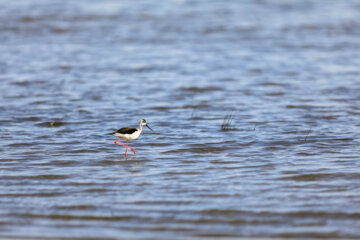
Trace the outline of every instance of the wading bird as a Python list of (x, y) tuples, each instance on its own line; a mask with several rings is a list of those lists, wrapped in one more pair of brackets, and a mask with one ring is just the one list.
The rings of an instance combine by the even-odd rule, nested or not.
[[(119, 139), (114, 142), (114, 143), (118, 145), (123, 146), (126, 148), (125, 153), (126, 158), (127, 156), (127, 149), (130, 148), (133, 152), (135, 155), (136, 153), (133, 147), (128, 146), (128, 141), (137, 139), (140, 135), (144, 126), (148, 127), (151, 131), (153, 131), (147, 124), (146, 120), (145, 119), (141, 119), (138, 128), (127, 128), (129, 127), (122, 128), (110, 134), (117, 137), (119, 137)], [(117, 142), (123, 139), (125, 139), (127, 140), (126, 145)]]

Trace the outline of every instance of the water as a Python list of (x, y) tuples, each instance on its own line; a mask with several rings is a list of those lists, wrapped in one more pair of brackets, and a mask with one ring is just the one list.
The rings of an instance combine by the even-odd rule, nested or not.
[[(360, 6), (358, 1), (274, 1), (140, 1), (42, 0), (2, 1), (0, 5), (0, 154), (0, 238), (5, 239), (165, 239), (314, 238), (360, 238), (360, 141), (360, 93), (359, 66)], [(114, 137), (104, 134), (124, 126), (136, 127), (140, 118), (145, 118), (155, 133), (146, 129), (138, 140), (131, 142), (138, 154), (124, 158), (124, 148), (114, 145)], [(226, 115), (233, 114), (229, 131), (222, 131), (221, 126)]]

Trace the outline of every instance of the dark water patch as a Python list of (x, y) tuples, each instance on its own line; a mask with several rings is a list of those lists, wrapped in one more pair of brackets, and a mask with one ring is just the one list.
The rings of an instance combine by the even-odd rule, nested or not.
[(257, 74), (261, 74), (265, 71), (263, 69), (254, 67), (255, 68), (251, 68), (247, 70), (251, 73)]
[(202, 93), (206, 92), (221, 91), (225, 89), (222, 88), (213, 86), (209, 86), (207, 87), (183, 87), (179, 88), (179, 90), (187, 92)]
[(97, 206), (93, 205), (85, 205), (79, 204), (81, 205), (74, 205), (58, 206), (54, 206), (55, 209), (68, 210), (92, 210), (97, 208)]
[[(296, 139), (292, 139), (287, 141), (283, 140), (277, 140), (265, 142), (263, 144), (265, 145), (264, 149), (267, 150), (272, 150), (283, 149), (298, 145), (304, 143), (304, 139), (303, 138), (300, 138)], [(309, 139), (307, 139), (307, 142), (311, 142), (311, 140)]]
[(235, 82), (238, 80), (236, 78), (230, 77), (222, 77), (224, 78), (220, 78), (219, 81), (222, 82)]
[(356, 219), (360, 216), (360, 212), (349, 212), (315, 211), (289, 211), (285, 212), (269, 211), (252, 211), (233, 209), (209, 209), (205, 210), (201, 210), (197, 212), (201, 215), (210, 216), (215, 218), (226, 217), (230, 219), (235, 217), (241, 219), (252, 218), (257, 217), (261, 219), (265, 219), (269, 218), (274, 219), (307, 219), (307, 218), (316, 220), (317, 219)]
[(280, 82), (268, 81), (264, 81), (266, 82), (262, 82), (258, 85), (264, 86), (275, 87), (289, 87), (289, 84), (287, 83)]
[(317, 114), (319, 115), (309, 114), (305, 114), (303, 117), (306, 119), (311, 119), (315, 120), (319, 119), (330, 120), (334, 120), (342, 116), (340, 115), (321, 115)]
[[(37, 101), (33, 101), (32, 100), (31, 105), (45, 105), (49, 104), (49, 102), (45, 100), (35, 100)], [(53, 105), (56, 105), (56, 103), (53, 103)]]
[(202, 147), (205, 145), (203, 144), (207, 145), (222, 145), (231, 144), (235, 144), (238, 142), (235, 140), (227, 140), (225, 139), (221, 141), (210, 141), (212, 142), (208, 141), (204, 143), (204, 144), (198, 143), (188, 144), (189, 146), (194, 147)]
[[(202, 238), (219, 239), (233, 239), (238, 238), (244, 235), (241, 234), (241, 235), (234, 233), (221, 233), (209, 230), (208, 232), (204, 233), (196, 233), (195, 236), (198, 237)], [(250, 234), (249, 236), (251, 236)]]
[(46, 162), (37, 164), (35, 165), (43, 165), (45, 166), (51, 164), (49, 165), (58, 166), (68, 166), (70, 167), (80, 164), (81, 162), (73, 160), (53, 160), (55, 161), (51, 161), (51, 163)]
[(71, 70), (73, 67), (72, 65), (66, 64), (61, 64), (56, 67), (58, 68), (65, 71)]
[(82, 15), (75, 15), (69, 16), (72, 18), (68, 19), (72, 21), (87, 22), (93, 22), (111, 20), (118, 20), (119, 17), (121, 17), (120, 15), (112, 13), (107, 14), (89, 13), (88, 14)]
[(119, 164), (120, 161), (122, 161), (122, 159), (120, 159), (123, 154), (124, 156), (124, 153), (118, 153), (119, 157), (119, 160), (102, 160), (94, 162), (93, 165), (105, 165), (103, 166), (110, 165), (114, 165)]
[(120, 73), (149, 73), (154, 71), (158, 71), (162, 69), (164, 70), (168, 70), (167, 69), (160, 66), (135, 66), (137, 67), (123, 68), (119, 68), (116, 70)]
[(0, 119), (0, 123), (12, 123), (13, 121), (14, 120), (8, 119)]
[(102, 152), (102, 150), (96, 149), (75, 149), (77, 150), (72, 150), (62, 151), (65, 155), (66, 153), (73, 154), (89, 153), (95, 153)]
[(37, 144), (33, 142), (29, 143), (31, 142), (27, 142), (24, 140), (23, 142), (17, 143), (8, 144), (7, 146), (10, 148), (26, 147), (30, 147), (35, 145)]
[(204, 146), (202, 147), (185, 148), (181, 148), (173, 150), (166, 151), (163, 153), (184, 153), (188, 152), (195, 153), (217, 153), (222, 152), (228, 149), (225, 147), (218, 147)]
[(78, 109), (77, 112), (84, 114), (90, 114), (93, 112), (91, 110), (87, 109)]
[(147, 146), (162, 147), (166, 147), (172, 145), (171, 143), (162, 143), (154, 142), (150, 142), (146, 144), (148, 145)]
[(39, 117), (34, 116), (31, 116), (27, 117), (17, 117), (16, 116), (15, 121), (24, 122), (28, 122), (26, 121), (34, 122), (39, 121), (42, 119)]
[(286, 71), (282, 73), (287, 76), (293, 76), (291, 77), (299, 75), (299, 73), (294, 71)]
[[(25, 240), (67, 240), (70, 238), (60, 236), (58, 237), (53, 237), (49, 236), (47, 237), (42, 234), (36, 235), (38, 234), (34, 234), (30, 237), (29, 234), (24, 234), (24, 235), (16, 233), (17, 234), (11, 234), (1, 235), (2, 239), (3, 240), (16, 240), (20, 239)], [(71, 237), (71, 239), (76, 240), (97, 240), (100, 238), (98, 237)], [(119, 238), (113, 237), (103, 237), (102, 235), (101, 239), (104, 240), (116, 240)], [(84, 228), (84, 224), (78, 224), (72, 223), (73, 228), (77, 227), (78, 228)], [(60, 228), (68, 226), (68, 224), (57, 224), (58, 228)]]
[(37, 80), (31, 79), (32, 80), (29, 80), (15, 81), (11, 83), (18, 86), (28, 87), (32, 85), (44, 85), (49, 84), (45, 81), (41, 80)]
[(277, 212), (278, 215), (285, 216), (300, 218), (312, 218), (316, 219), (317, 218), (336, 219), (358, 219), (360, 216), (360, 212), (336, 212), (328, 211), (330, 212), (324, 211), (296, 211), (298, 212), (278, 213)]
[(48, 122), (44, 122), (37, 124), (38, 126), (47, 127), (59, 127), (69, 124), (69, 122), (57, 121), (46, 121)]
[(334, 142), (332, 141), (336, 142), (340, 141), (341, 142), (347, 142), (356, 140), (353, 138), (348, 138), (344, 137), (346, 138), (331, 138), (327, 140), (330, 142)]
[(226, 32), (227, 30), (225, 26), (215, 26), (211, 27), (208, 27), (203, 30), (203, 34), (207, 35), (208, 34), (213, 34)]
[(314, 174), (311, 173), (307, 174), (297, 174), (292, 176), (282, 177), (277, 179), (281, 180), (285, 180), (302, 181), (334, 181), (344, 179), (342, 180), (360, 179), (360, 173), (312, 173)]
[(66, 186), (74, 186), (78, 187), (87, 186), (95, 186), (98, 184), (95, 182), (82, 182), (66, 181), (68, 182), (61, 183), (61, 185)]
[[(170, 231), (176, 233), (183, 235), (188, 233), (192, 231), (192, 228), (190, 227), (185, 227), (181, 226), (175, 227), (164, 227), (155, 225), (149, 226), (137, 226), (133, 225), (135, 226), (130, 226), (124, 227), (124, 229), (129, 230), (133, 232), (139, 232), (146, 231), (144, 232), (153, 231), (160, 233), (166, 233)], [(162, 221), (165, 221), (165, 219), (162, 219)], [(172, 219), (168, 219), (169, 221)], [(151, 239), (150, 237), (149, 239)]]
[(95, 161), (93, 162), (95, 163), (90, 165), (101, 166), (105, 166), (110, 165), (108, 166), (114, 165), (118, 166), (119, 165), (136, 164), (140, 164), (151, 161), (151, 159), (145, 158), (139, 156), (139, 157), (131, 152), (131, 150), (128, 150), (128, 155), (129, 156), (125, 157), (125, 150), (122, 151), (114, 154), (114, 160), (109, 160), (111, 159)]
[[(8, 165), (16, 164), (17, 161), (18, 163), (19, 159), (17, 158), (4, 158), (0, 159), (1, 164), (2, 163), (6, 163), (4, 164)], [(12, 163), (13, 161), (14, 163)]]
[[(201, 193), (196, 195), (199, 197), (204, 198), (222, 198), (220, 199), (226, 198), (231, 196), (231, 194), (214, 193), (205, 194)], [(204, 220), (200, 220), (198, 221), (202, 221)], [(192, 220), (191, 222), (193, 222)]]
[(301, 151), (294, 153), (299, 156), (316, 156), (318, 153), (314, 151), (310, 152), (311, 151), (303, 152), (305, 151)]
[[(238, 160), (230, 160), (232, 161), (226, 160), (211, 160), (210, 163), (213, 164), (219, 164), (223, 165), (230, 164), (235, 164), (239, 162)], [(239, 167), (241, 167), (240, 165)]]
[(326, 108), (324, 107), (312, 105), (298, 104), (296, 105), (290, 104), (285, 106), (287, 107), (285, 108), (292, 109), (298, 109), (311, 110), (313, 109)]
[(127, 215), (121, 216), (109, 216), (103, 215), (105, 216), (97, 215), (99, 216), (93, 215), (80, 215), (60, 214), (38, 214), (28, 213), (26, 214), (18, 214), (14, 215), (16, 216), (28, 219), (38, 219), (38, 218), (42, 219), (63, 220), (71, 221), (75, 220), (94, 221), (121, 221), (140, 220), (146, 220), (150, 218), (146, 218), (139, 216), (130, 216), (132, 215), (126, 216)]
[(187, 105), (177, 106), (160, 106), (150, 107), (146, 109), (153, 110), (165, 110), (182, 109), (203, 109), (211, 107), (210, 105), (206, 104), (198, 104), (194, 105), (188, 104)]
[(186, 170), (188, 171), (169, 171), (162, 173), (165, 175), (201, 175), (204, 173), (197, 171), (192, 171)]
[(234, 209), (205, 209), (207, 210), (202, 210), (196, 211), (199, 213), (197, 214), (208, 216), (226, 216), (239, 215), (243, 215), (245, 216), (250, 213), (247, 211), (238, 210)]
[(60, 26), (49, 26), (49, 30), (55, 34), (62, 34), (70, 32), (72, 30), (74, 30), (68, 26), (62, 26), (58, 25)]
[(233, 31), (240, 34), (247, 33), (257, 32), (257, 31), (261, 30), (261, 25), (257, 24), (245, 24), (245, 25), (233, 27), (235, 28), (231, 31)]
[(289, 130), (291, 131), (285, 131), (280, 133), (283, 134), (288, 134), (293, 135), (301, 133), (300, 131), (296, 130)]
[[(308, 231), (304, 231), (300, 233), (295, 233), (288, 231), (287, 233), (275, 234), (268, 235), (272, 238), (278, 238), (285, 239), (289, 238), (304, 239), (340, 239), (346, 237), (344, 238), (351, 239), (355, 239), (358, 237), (353, 237), (350, 235), (345, 235), (334, 230), (335, 231), (326, 231), (323, 233), (319, 232), (315, 232), (310, 230)], [(257, 236), (261, 237), (264, 235), (256, 235), (253, 237), (257, 237)]]
[(47, 139), (51, 138), (51, 136), (47, 135), (43, 135), (35, 137), (40, 140)]
[(303, 181), (317, 181), (326, 180), (330, 180), (335, 176), (332, 174), (322, 173), (319, 173), (315, 174), (300, 174), (292, 176), (279, 178), (282, 180), (286, 180)]
[(270, 92), (265, 94), (267, 95), (265, 96), (275, 97), (280, 96), (284, 96), (285, 94), (285, 92)]
[(66, 175), (54, 174), (49, 174), (45, 175), (36, 175), (28, 176), (24, 175), (12, 176), (9, 175), (5, 176), (1, 176), (0, 178), (6, 180), (25, 180), (23, 179), (32, 180), (62, 180), (67, 178), (70, 177)]
[(185, 159), (181, 160), (181, 163), (188, 164), (193, 164), (199, 162), (197, 160)]
[(40, 192), (36, 193), (0, 193), (0, 197), (8, 197), (12, 198), (23, 197), (56, 197), (64, 195), (64, 193), (50, 192)]
[(30, 23), (35, 22), (41, 20), (41, 18), (34, 16), (22, 16), (24, 17), (20, 17), (19, 22), (26, 23)]
[(90, 189), (86, 189), (85, 192), (90, 193), (102, 193), (110, 191), (108, 190), (110, 189), (102, 188), (88, 188)]
[(159, 111), (166, 110), (176, 109), (178, 107), (166, 106), (157, 106), (153, 107), (150, 107), (147, 109), (151, 110), (155, 110)]
[(147, 205), (145, 206), (152, 205), (164, 205), (162, 204), (169, 205), (189, 205), (193, 202), (192, 201), (180, 200), (161, 200), (157, 201), (147, 200), (143, 201), (141, 200), (139, 201), (133, 201), (129, 202), (129, 203), (137, 205)]
[(197, 104), (193, 105), (191, 104), (187, 104), (189, 105), (184, 105), (179, 108), (184, 109), (203, 109), (211, 107), (209, 104)]

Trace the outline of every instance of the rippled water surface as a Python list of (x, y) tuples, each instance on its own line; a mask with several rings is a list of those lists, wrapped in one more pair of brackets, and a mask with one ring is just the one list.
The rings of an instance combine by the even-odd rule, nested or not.
[[(244, 1), (156, 1), (28, 0), (10, 1), (0, 0), (0, 239), (169, 239), (307, 238), (360, 238), (360, 50), (360, 1), (274, 0)], [(145, 118), (155, 132), (145, 129), (140, 138), (130, 143), (138, 153), (124, 158), (124, 148), (114, 144), (115, 138), (105, 134), (124, 126), (136, 127), (141, 118)], [(220, 127), (228, 114), (230, 125), (224, 130)]]

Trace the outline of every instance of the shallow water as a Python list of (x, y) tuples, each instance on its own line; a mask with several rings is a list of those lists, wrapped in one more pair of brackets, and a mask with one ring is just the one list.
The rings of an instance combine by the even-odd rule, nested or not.
[[(360, 90), (359, 69), (360, 5), (358, 1), (300, 1), (163, 1), (101, 1), (81, 0), (77, 1), (43, 0), (2, 1), (0, 5), (0, 154), (0, 238), (5, 239), (59, 239), (63, 238), (130, 239), (203, 239), (222, 238), (235, 239), (252, 237), (267, 238), (360, 238), (360, 141)], [(145, 118), (155, 133), (146, 129), (138, 140), (131, 142), (138, 154), (124, 157), (124, 149), (112, 143), (117, 139), (105, 134), (124, 125), (136, 127), (140, 118)], [(221, 126), (226, 115), (233, 113), (228, 131), (222, 131)]]

